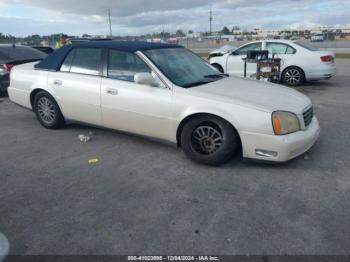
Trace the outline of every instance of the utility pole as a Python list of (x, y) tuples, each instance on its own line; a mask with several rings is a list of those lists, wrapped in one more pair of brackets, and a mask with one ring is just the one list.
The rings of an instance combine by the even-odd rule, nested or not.
[(210, 37), (212, 34), (212, 26), (213, 16), (212, 9), (210, 9), (209, 17), (210, 27)]
[(110, 8), (109, 7), (108, 12), (109, 26), (110, 36), (111, 40), (113, 36), (112, 33), (112, 28), (111, 19), (111, 15)]

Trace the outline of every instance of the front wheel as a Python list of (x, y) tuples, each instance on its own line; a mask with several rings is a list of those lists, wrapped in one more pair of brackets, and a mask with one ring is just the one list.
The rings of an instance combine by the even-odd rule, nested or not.
[(290, 86), (294, 86), (294, 87), (302, 85), (305, 81), (305, 77), (304, 73), (300, 68), (296, 67), (288, 67), (282, 74), (282, 82), (287, 85)]
[(203, 164), (217, 166), (225, 163), (229, 161), (235, 152), (238, 146), (238, 138), (234, 129), (229, 123), (222, 119), (212, 116), (202, 116), (190, 120), (184, 127), (181, 136), (181, 145), (184, 152), (190, 159)]
[(46, 92), (40, 92), (35, 96), (34, 101), (34, 111), (39, 122), (46, 128), (53, 129), (57, 129), (61, 127), (65, 124), (64, 118), (62, 114), (58, 105), (55, 100), (51, 95)]

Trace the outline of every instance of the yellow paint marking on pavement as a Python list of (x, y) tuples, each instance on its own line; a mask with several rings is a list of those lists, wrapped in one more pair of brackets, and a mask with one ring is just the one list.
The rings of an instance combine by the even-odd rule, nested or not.
[(90, 164), (94, 164), (99, 162), (99, 159), (95, 158), (96, 159), (92, 159), (88, 160), (89, 165)]

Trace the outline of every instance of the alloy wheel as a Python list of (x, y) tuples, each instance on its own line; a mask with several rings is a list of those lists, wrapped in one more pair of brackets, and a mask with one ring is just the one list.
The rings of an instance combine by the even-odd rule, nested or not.
[(285, 82), (290, 85), (297, 85), (301, 82), (302, 76), (301, 72), (299, 70), (295, 69), (289, 69), (285, 74)]
[(46, 97), (42, 97), (38, 100), (37, 105), (37, 109), (40, 117), (43, 122), (47, 124), (51, 124), (54, 122), (56, 115), (54, 104), (47, 98)]
[(203, 125), (199, 126), (193, 131), (192, 136), (192, 146), (197, 153), (204, 155), (209, 155), (215, 153), (219, 148), (223, 146), (224, 142), (224, 140), (223, 136), (221, 132), (218, 128), (212, 126), (206, 125)]

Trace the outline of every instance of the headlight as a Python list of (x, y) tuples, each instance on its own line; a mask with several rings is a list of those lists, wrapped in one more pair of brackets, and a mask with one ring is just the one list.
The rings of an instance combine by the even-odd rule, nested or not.
[(272, 113), (272, 122), (274, 131), (276, 135), (284, 135), (292, 133), (297, 131), (300, 130), (300, 123), (298, 118), (294, 113), (281, 111), (277, 111)]

